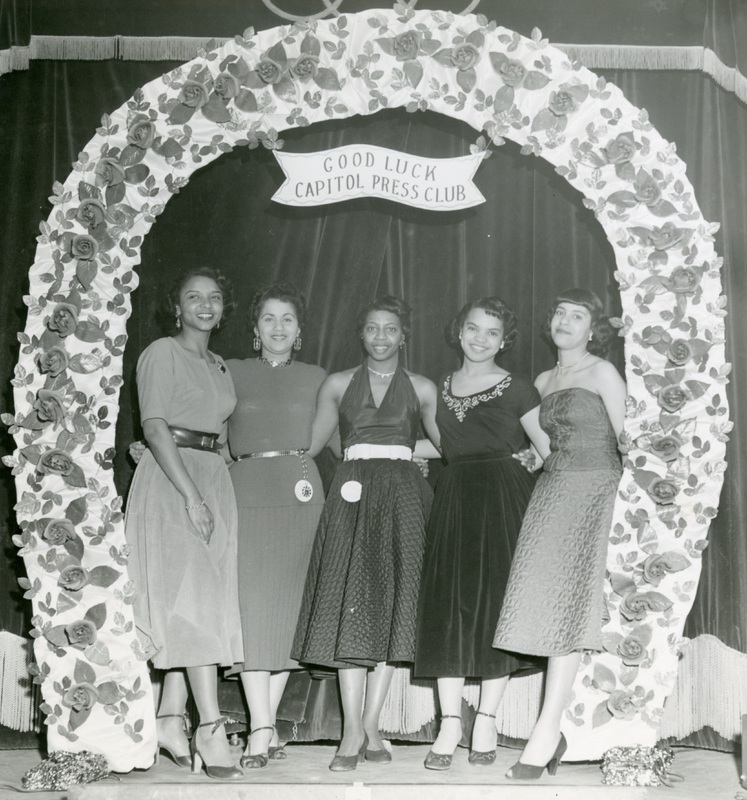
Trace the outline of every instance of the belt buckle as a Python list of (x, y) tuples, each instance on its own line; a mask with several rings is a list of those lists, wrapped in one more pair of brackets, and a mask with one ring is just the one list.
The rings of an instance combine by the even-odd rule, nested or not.
[(214, 440), (213, 440), (206, 436), (202, 436), (200, 445), (203, 449), (208, 450), (212, 450), (213, 446)]

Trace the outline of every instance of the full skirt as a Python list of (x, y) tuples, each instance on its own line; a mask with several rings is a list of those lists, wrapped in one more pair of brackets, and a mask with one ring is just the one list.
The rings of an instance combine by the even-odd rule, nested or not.
[(429, 524), (418, 614), (415, 674), (419, 678), (468, 676), (495, 678), (538, 665), (538, 659), (524, 658), (491, 648), (492, 638), (499, 615), (522, 520), (536, 480), (511, 456), (498, 458), (476, 458), (453, 461), (444, 470), (437, 485)]
[(225, 462), (216, 454), (185, 448), (180, 450), (182, 461), (214, 517), (214, 529), (209, 545), (199, 538), (188, 517), (183, 498), (158, 465), (150, 450), (146, 451), (135, 472), (128, 500), (126, 519), (126, 537), (131, 549), (129, 564), (131, 576), (136, 586), (135, 618), (141, 636), (151, 653), (154, 666), (164, 669), (215, 664), (227, 666), (241, 659), (243, 652), (237, 586), (237, 518), (234, 492)]
[[(425, 538), (425, 530), (432, 494), (418, 467), (413, 462), (378, 459), (343, 462), (337, 469), (317, 531), (294, 642), (292, 655), (299, 661), (338, 668), (372, 666), (380, 662), (411, 662), (414, 658), (416, 614)], [(340, 491), (347, 482), (346, 492), (360, 483), (360, 500), (345, 500)]]

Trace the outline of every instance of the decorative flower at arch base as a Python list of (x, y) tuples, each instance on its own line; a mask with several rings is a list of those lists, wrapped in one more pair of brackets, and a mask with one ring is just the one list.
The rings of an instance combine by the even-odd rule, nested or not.
[(730, 425), (724, 390), (729, 370), (724, 358), (724, 302), (713, 235), (719, 226), (703, 220), (676, 149), (655, 132), (646, 112), (633, 107), (617, 89), (549, 45), (536, 29), (529, 40), (482, 17), (397, 7), (241, 35), (150, 83), (103, 121), (63, 184), (56, 184), (30, 273), (29, 313), (14, 381), (17, 416), (4, 415), (19, 448), (5, 460), (17, 476), (19, 533), (15, 538), (29, 573), (22, 585), (34, 605), (35, 677), (43, 692), (50, 749), (88, 749), (105, 753), (115, 771), (150, 766), (156, 746), (148, 671), (135, 634), (120, 499), (115, 496), (111, 460), (127, 318), (143, 239), (171, 196), (186, 186), (192, 172), (236, 146), (280, 148), (279, 130), (396, 107), (428, 109), (463, 120), (498, 145), (511, 138), (528, 154), (543, 157), (580, 192), (606, 232), (616, 256), (630, 396), (626, 432), (629, 449), (617, 499), (608, 558), (606, 652), (584, 658), (564, 724), (572, 758), (596, 758), (613, 744), (654, 743), (663, 705), (674, 683), (684, 622), (696, 590), (709, 523), (715, 515), (725, 467), (724, 452)]

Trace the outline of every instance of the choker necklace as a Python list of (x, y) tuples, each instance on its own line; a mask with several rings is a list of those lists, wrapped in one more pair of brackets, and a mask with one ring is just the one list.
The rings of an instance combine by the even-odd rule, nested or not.
[(586, 357), (590, 355), (590, 352), (587, 351), (584, 356), (581, 357), (578, 361), (571, 365), (565, 366), (560, 365), (559, 360), (556, 364), (556, 367), (559, 372), (568, 371), (576, 367), (581, 364), (581, 363)]
[(393, 376), (397, 370), (390, 372), (385, 372), (387, 373), (377, 371), (373, 369), (369, 366), (366, 366), (368, 370), (375, 375), (381, 378), (387, 378)]
[(263, 356), (259, 356), (258, 359), (259, 363), (267, 365), (273, 368), (283, 367), (288, 366), (292, 363), (292, 358), (282, 361), (273, 361)]

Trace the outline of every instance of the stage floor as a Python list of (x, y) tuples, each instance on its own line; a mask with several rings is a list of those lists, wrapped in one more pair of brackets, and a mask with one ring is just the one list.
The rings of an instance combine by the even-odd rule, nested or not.
[[(562, 764), (554, 778), (545, 777), (537, 783), (519, 784), (504, 779), (505, 770), (516, 760), (518, 751), (500, 748), (496, 762), (490, 767), (473, 767), (467, 763), (467, 750), (457, 750), (451, 770), (444, 772), (426, 771), (421, 764), (430, 747), (426, 745), (394, 745), (393, 762), (387, 765), (364, 764), (351, 773), (333, 773), (326, 768), (336, 749), (332, 745), (287, 745), (288, 757), (285, 761), (274, 761), (264, 770), (245, 770), (243, 781), (220, 783), (177, 767), (164, 756), (160, 764), (146, 771), (137, 771), (106, 781), (75, 788), (66, 793), (35, 793), (33, 797), (73, 800), (175, 800), (179, 798), (213, 798), (229, 800), (396, 800), (587, 800), (632, 800), (654, 798), (674, 800), (730, 799), (739, 791), (739, 768), (734, 755), (720, 752), (682, 748), (676, 750), (673, 770), (685, 778), (673, 788), (661, 787), (644, 788), (610, 787), (602, 785), (600, 764)], [(12, 787), (20, 787), (21, 775), (41, 760), (41, 754), (32, 750), (0, 751), (0, 799), (19, 797)]]

